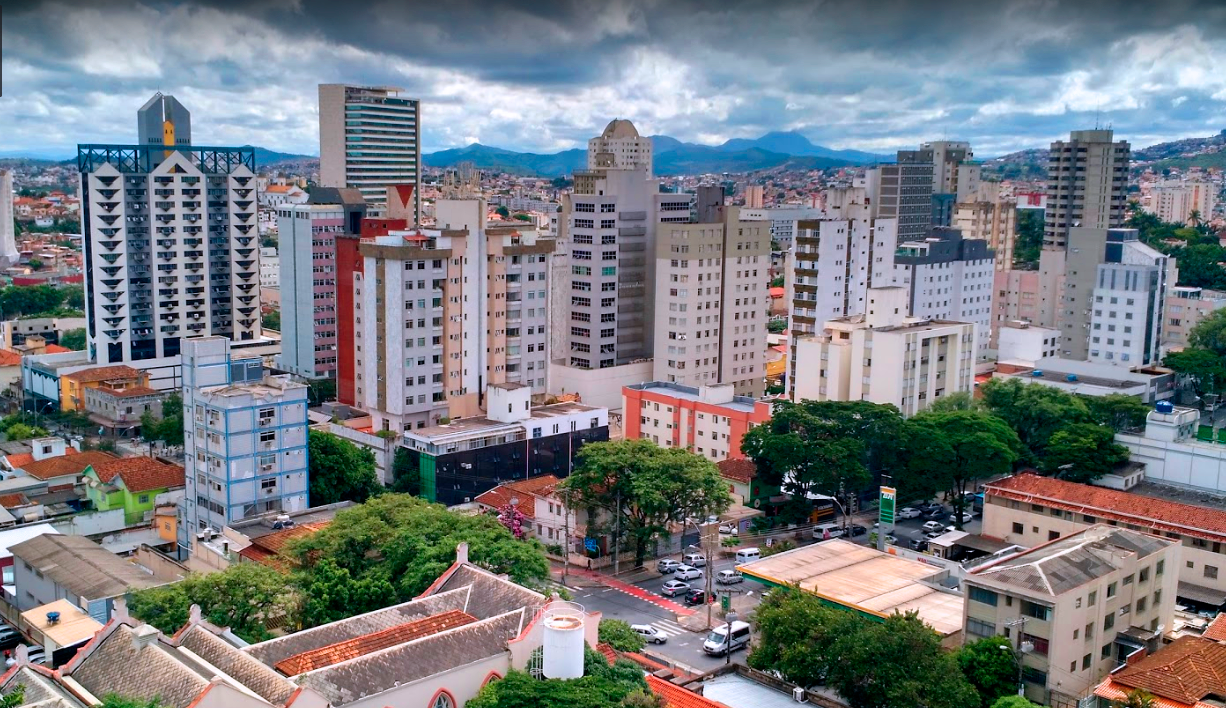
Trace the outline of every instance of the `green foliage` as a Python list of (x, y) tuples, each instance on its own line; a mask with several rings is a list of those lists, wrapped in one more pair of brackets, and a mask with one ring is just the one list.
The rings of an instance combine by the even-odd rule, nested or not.
[(1081, 399), (1088, 409), (1091, 419), (1099, 425), (1109, 427), (1114, 433), (1143, 426), (1150, 408), (1137, 397), (1120, 394), (1111, 394), (1106, 396), (1082, 396)]
[(918, 430), (912, 450), (913, 461), (924, 474), (932, 475), (945, 488), (955, 492), (955, 525), (960, 529), (968, 488), (975, 480), (991, 478), (1009, 473), (1023, 448), (1017, 435), (1003, 420), (987, 413), (972, 411), (952, 411), (950, 412), (922, 413), (911, 420)]
[(1210, 350), (1219, 356), (1226, 357), (1226, 310), (1219, 309), (1214, 311), (1199, 322), (1189, 333), (1189, 343), (1191, 347)]
[(68, 286), (60, 289), (64, 296), (64, 305), (69, 308), (82, 311), (85, 305), (84, 294), (84, 290), (82, 286)]
[(0, 708), (18, 708), (25, 703), (25, 686), (18, 684), (6, 695), (0, 697)]
[(980, 387), (981, 400), (989, 412), (1002, 419), (1012, 427), (1028, 452), (1026, 461), (1034, 463), (1055, 432), (1070, 424), (1090, 421), (1090, 411), (1083, 399), (1052, 387), (1028, 383), (1014, 379), (993, 379)]
[(350, 616), (376, 610), (397, 603), (396, 592), (388, 578), (375, 574), (355, 581), (348, 570), (340, 567), (332, 560), (326, 557), (321, 560), (302, 579), (303, 599), (301, 620), (304, 627), (312, 627), (343, 619)]
[(1044, 229), (1044, 211), (1039, 209), (1028, 209), (1018, 208), (1016, 212), (1017, 223), (1016, 228), (1017, 239), (1014, 249), (1014, 267), (1020, 269), (1037, 269), (1039, 261)]
[(513, 216), (515, 220), (527, 222), (532, 220), (532, 217), (530, 215), (522, 213), (518, 213)]
[(1163, 364), (1174, 371), (1186, 380), (1197, 395), (1202, 396), (1206, 394), (1222, 392), (1226, 387), (1226, 363), (1220, 355), (1208, 349), (1190, 347), (1181, 351), (1168, 353), (1164, 360)]
[(1155, 708), (1157, 701), (1153, 695), (1142, 689), (1134, 689), (1127, 692), (1124, 700), (1120, 701), (1116, 701), (1112, 703), (1112, 708)]
[(394, 455), (392, 471), (392, 491), (405, 494), (420, 495), (421, 490), (420, 483), (420, 472), (414, 461), (412, 452), (408, 449), (403, 447), (398, 447)]
[(1016, 698), (1018, 668), (1014, 652), (1010, 650), (1001, 650), (1001, 646), (1010, 647), (1010, 640), (1002, 636), (994, 636), (967, 643), (955, 653), (958, 665), (963, 674), (977, 691), (985, 708), (995, 705), (999, 698), (1011, 695)]
[(1020, 695), (1013, 694), (1001, 697), (991, 704), (991, 708), (1043, 708)]
[(505, 219), (510, 217), (510, 212), (508, 208), (504, 204), (503, 206), (499, 206), (494, 210), (497, 214)]
[(767, 331), (771, 333), (776, 333), (776, 334), (784, 332), (788, 326), (787, 320), (783, 319), (776, 319), (768, 322), (767, 327)]
[(48, 431), (41, 427), (28, 425), (24, 423), (16, 423), (7, 427), (4, 432), (8, 440), (17, 441), (44, 437), (48, 435)]
[(274, 235), (268, 234), (263, 237), (261, 241), (261, 247), (268, 248), (278, 248), (279, 246), (278, 237)]
[(785, 287), (785, 280), (783, 276), (777, 276), (771, 280), (769, 287)]
[(180, 582), (132, 592), (129, 606), (132, 615), (156, 627), (166, 634), (172, 634), (187, 623), (192, 603), (200, 605), (204, 617), (216, 625), (229, 628), (246, 641), (257, 642), (270, 637), (265, 625), (265, 619), (296, 605), (296, 594), (281, 573), (260, 563), (235, 563), (223, 571), (206, 574), (192, 574)]
[(85, 328), (79, 328), (66, 331), (60, 336), (59, 341), (60, 346), (76, 351), (84, 351), (87, 344), (87, 337)]
[[(1051, 435), (1041, 460), (1040, 468), (1044, 473), (1071, 481), (1088, 483), (1112, 471), (1115, 466), (1128, 460), (1129, 454), (1127, 448), (1114, 442), (1114, 431), (1108, 427), (1085, 423), (1075, 423)], [(1066, 465), (1072, 465), (1066, 469), (1059, 469)]]
[(36, 271), (42, 268), (43, 264), (41, 260), (34, 258), (32, 258), (26, 262), (31, 269)]
[(598, 637), (600, 642), (608, 644), (618, 651), (623, 652), (639, 652), (645, 647), (645, 638), (633, 631), (628, 623), (621, 620), (611, 619), (601, 619), (598, 628)]
[(319, 379), (314, 379), (308, 382), (308, 397), (310, 405), (314, 406), (329, 401), (337, 400), (337, 383), (335, 379), (327, 378), (321, 378)]
[(50, 312), (59, 308), (64, 301), (67, 293), (66, 289), (58, 289), (45, 284), (36, 286), (9, 286), (0, 291), (0, 310), (6, 318)]
[(261, 326), (265, 329), (281, 331), (281, 315), (279, 310), (274, 310), (262, 315)]
[(469, 561), (496, 573), (509, 575), (512, 581), (529, 586), (540, 586), (548, 577), (549, 566), (540, 544), (534, 540), (517, 541), (492, 515), (463, 515), (448, 511), (445, 507), (403, 494), (382, 494), (357, 507), (341, 511), (332, 523), (314, 534), (294, 540), (287, 552), (300, 565), (300, 586), (309, 589), (319, 575), (320, 587), (331, 587), (335, 581), (333, 567), (347, 571), (353, 583), (369, 582), (367, 593), (349, 601), (351, 606), (335, 608), (344, 617), (360, 612), (364, 598), (373, 595), (383, 581), (391, 583), (395, 596), (388, 602), (402, 602), (417, 596), (453, 563), (458, 543), (469, 543)]
[(148, 700), (124, 697), (113, 693), (105, 696), (98, 708), (163, 708), (163, 705), (157, 697)]
[(957, 392), (934, 400), (925, 410), (930, 413), (961, 411), (977, 411), (982, 410), (982, 405), (968, 392)]
[(834, 643), (841, 634), (857, 634), (868, 621), (856, 614), (827, 606), (816, 596), (795, 588), (782, 588), (772, 592), (757, 608), (755, 618), (757, 636), (747, 660), (749, 667), (765, 671), (777, 671), (788, 681), (806, 687), (824, 683), (833, 664), (838, 658), (834, 651)]
[(629, 544), (635, 551), (637, 564), (642, 565), (652, 541), (667, 537), (669, 523), (721, 513), (729, 507), (732, 500), (715, 464), (706, 458), (679, 448), (662, 448), (646, 440), (637, 439), (586, 444), (579, 452), (577, 466), (561, 487), (570, 490), (576, 507), (602, 510), (600, 530), (609, 530), (617, 516), (621, 517), (619, 550)]
[(316, 430), (309, 430), (308, 437), (310, 476), (310, 498), (313, 505), (325, 505), (343, 501), (362, 502), (380, 491), (374, 454), (369, 449), (358, 446), (349, 441), (332, 434)]
[(181, 393), (173, 392), (162, 403), (162, 416), (160, 420), (147, 411), (141, 416), (141, 435), (147, 442), (163, 441), (169, 446), (180, 446), (184, 444), (184, 432), (183, 405)]
[(604, 656), (585, 646), (584, 676), (573, 680), (537, 679), (525, 672), (511, 670), (504, 679), (491, 682), (482, 688), (478, 695), (466, 703), (466, 708), (638, 708), (659, 705), (652, 702), (644, 704), (642, 694), (648, 691), (642, 669), (629, 661), (621, 660), (610, 666)]

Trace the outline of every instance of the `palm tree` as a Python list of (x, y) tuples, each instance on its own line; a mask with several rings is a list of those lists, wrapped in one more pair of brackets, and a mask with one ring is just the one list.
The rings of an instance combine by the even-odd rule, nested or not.
[(1188, 220), (1188, 226), (1196, 227), (1200, 225), (1202, 221), (1201, 213), (1197, 210), (1192, 210), (1189, 215)]
[(1135, 689), (1127, 692), (1124, 700), (1112, 702), (1113, 708), (1155, 708), (1156, 704), (1156, 700), (1153, 695), (1141, 689)]

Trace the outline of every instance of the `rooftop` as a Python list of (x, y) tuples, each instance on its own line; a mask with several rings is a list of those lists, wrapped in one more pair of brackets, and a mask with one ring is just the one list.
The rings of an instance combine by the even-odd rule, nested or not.
[(533, 478), (504, 483), (477, 496), (475, 502), (496, 508), (509, 505), (513, 498), (518, 500), (518, 510), (529, 518), (535, 518), (535, 500), (537, 495), (546, 496), (551, 494), (560, 481), (555, 475), (543, 475)]
[[(745, 396), (733, 396), (727, 401), (721, 401), (718, 395), (716, 387), (695, 387), (671, 382), (657, 381), (652, 381), (639, 384), (629, 384), (625, 387), (634, 390), (654, 393), (675, 398), (680, 400), (700, 402), (748, 413), (753, 412), (755, 399)], [(707, 388), (707, 396), (703, 396), (703, 388)]]
[(26, 475), (45, 481), (53, 478), (71, 475), (79, 475), (88, 467), (99, 465), (118, 459), (115, 455), (106, 452), (96, 451), (88, 451), (74, 454), (67, 454), (25, 464), (20, 468)]
[(885, 616), (898, 612), (917, 611), (922, 620), (944, 637), (961, 631), (964, 600), (961, 595), (938, 588), (935, 583), (945, 570), (846, 541), (835, 539), (776, 554), (737, 567), (746, 576), (777, 586), (797, 584), (803, 589), (831, 602), (873, 615)]
[(347, 640), (292, 656), (277, 662), (274, 668), (288, 676), (294, 676), (330, 666), (451, 629), (476, 622), (476, 618), (460, 610), (453, 609), (408, 622), (377, 632)]
[(985, 498), (991, 496), (1063, 509), (1101, 519), (1122, 521), (1157, 534), (1161, 533), (1186, 535), (1226, 542), (1226, 511), (1217, 505), (1209, 506), (1187, 504), (1151, 496), (1077, 483), (1031, 474), (1020, 474), (985, 485)]
[(101, 482), (110, 483), (116, 478), (122, 479), (124, 486), (128, 491), (136, 493), (181, 487), (185, 485), (183, 466), (166, 463), (154, 458), (142, 456), (141, 457), (121, 458), (102, 461), (91, 466)]
[(317, 522), (297, 523), (291, 528), (278, 530), (251, 539), (251, 544), (238, 552), (240, 556), (249, 560), (280, 570), (290, 570), (290, 559), (283, 557), (283, 552), (286, 546), (291, 540), (313, 534), (329, 525), (331, 521), (319, 521)]
[(141, 371), (125, 365), (114, 365), (112, 366), (103, 366), (84, 369), (65, 375), (63, 378), (80, 383), (92, 383), (111, 380), (120, 380), (139, 379), (142, 375)]
[(749, 483), (756, 477), (756, 465), (751, 459), (728, 459), (720, 461), (717, 465), (721, 477), (738, 482)]
[[(24, 625), (36, 628), (39, 632), (53, 641), (60, 647), (68, 647), (88, 640), (104, 626), (88, 614), (65, 599), (60, 599), (51, 603), (30, 609), (20, 614)], [(50, 623), (47, 616), (50, 612), (58, 612), (58, 621), (54, 624)]]
[(96, 600), (121, 596), (132, 590), (153, 587), (162, 583), (140, 567), (108, 551), (93, 541), (84, 537), (55, 534), (43, 534), (11, 546), (12, 554), (50, 578), (53, 582), (85, 600)]
[[(1129, 689), (1141, 689), (1178, 706), (1220, 706), (1222, 699), (1226, 697), (1226, 645), (1196, 637), (1183, 636), (1156, 652), (1130, 664), (1113, 673), (1095, 689), (1094, 694), (1112, 700), (1122, 700)], [(1204, 701), (1211, 698), (1216, 699), (1212, 704)]]
[(1126, 560), (1145, 558), (1170, 546), (1176, 542), (1134, 531), (1097, 524), (1081, 531), (980, 567), (973, 571), (972, 578), (1047, 596), (1057, 597), (1120, 570)]

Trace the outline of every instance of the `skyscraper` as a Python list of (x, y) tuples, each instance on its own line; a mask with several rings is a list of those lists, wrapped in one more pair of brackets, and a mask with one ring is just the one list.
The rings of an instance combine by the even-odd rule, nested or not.
[[(422, 170), (420, 148), (420, 101), (400, 95), (403, 89), (394, 87), (360, 86), (340, 84), (320, 84), (319, 89), (320, 185), (326, 187), (359, 189), (377, 213), (386, 203), (387, 187), (394, 185), (412, 185), (419, 187)], [(420, 189), (414, 189), (414, 222), (420, 221), (421, 210)]]
[(190, 112), (175, 98), (158, 92), (138, 110), (138, 144), (143, 145), (162, 145), (191, 146), (191, 131)]
[(16, 240), (13, 201), (14, 197), (12, 171), (0, 169), (0, 260), (5, 265), (11, 265), (17, 262), (19, 255), (16, 246)]
[(1040, 280), (1039, 325), (1063, 329), (1059, 323), (1068, 314), (1063, 306), (1066, 255), (1070, 248), (1076, 248), (1070, 237), (1071, 230), (1078, 227), (1086, 229), (1108, 229), (1122, 227), (1127, 198), (1127, 187), (1130, 147), (1127, 141), (1113, 141), (1112, 130), (1084, 130), (1071, 132), (1069, 141), (1056, 141), (1051, 144), (1048, 167), (1047, 193), (1043, 249), (1040, 255)]
[(920, 150), (899, 150), (894, 165), (882, 165), (874, 175), (879, 181), (876, 187), (879, 197), (878, 216), (898, 219), (898, 240), (903, 241), (924, 238), (932, 226), (948, 226), (952, 217), (954, 203), (968, 199), (977, 192), (979, 180), (979, 166), (969, 161), (974, 157), (969, 143), (960, 141), (935, 141), (921, 144)]
[(140, 133), (148, 141), (154, 137), (147, 132), (158, 118), (162, 123), (162, 143), (144, 142), (137, 145), (78, 145), (78, 166), (80, 173), (89, 351), (99, 365), (128, 364), (151, 372), (151, 384), (158, 388), (177, 388), (180, 345), (185, 338), (214, 335), (254, 343), (261, 334), (255, 166), (253, 148), (194, 148), (184, 142), (190, 140), (190, 116), (173, 97), (158, 95), (140, 110)]

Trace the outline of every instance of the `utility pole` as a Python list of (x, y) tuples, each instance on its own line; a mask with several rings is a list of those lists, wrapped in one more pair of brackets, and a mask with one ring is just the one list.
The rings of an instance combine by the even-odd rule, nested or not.
[(568, 579), (569, 557), (571, 550), (572, 539), (569, 534), (569, 517), (571, 513), (570, 496), (569, 490), (563, 490), (563, 497), (564, 534), (563, 539), (563, 566), (562, 583), (564, 587)]
[(1029, 618), (1025, 616), (1021, 616), (1013, 620), (1005, 622), (1005, 626), (1016, 629), (1016, 640), (1015, 659), (1018, 665), (1018, 676), (1017, 683), (1019, 696), (1024, 696), (1025, 688), (1023, 678), (1023, 662), (1026, 651), (1023, 640), (1024, 628)]
[[(710, 536), (708, 533), (705, 539), (700, 537), (700, 545), (705, 540), (705, 554), (707, 562), (705, 569), (704, 574), (706, 580), (705, 587), (704, 601), (707, 606), (707, 625), (709, 629), (712, 621), (712, 576), (710, 572), (713, 568), (714, 557), (711, 551), (710, 544)], [(703, 526), (699, 526), (700, 534), (704, 534)], [(729, 634), (729, 642), (731, 642), (731, 637)]]
[(614, 539), (614, 576), (617, 576), (619, 571), (620, 549), (620, 531), (621, 519), (620, 492), (617, 493), (616, 500), (615, 522)]

